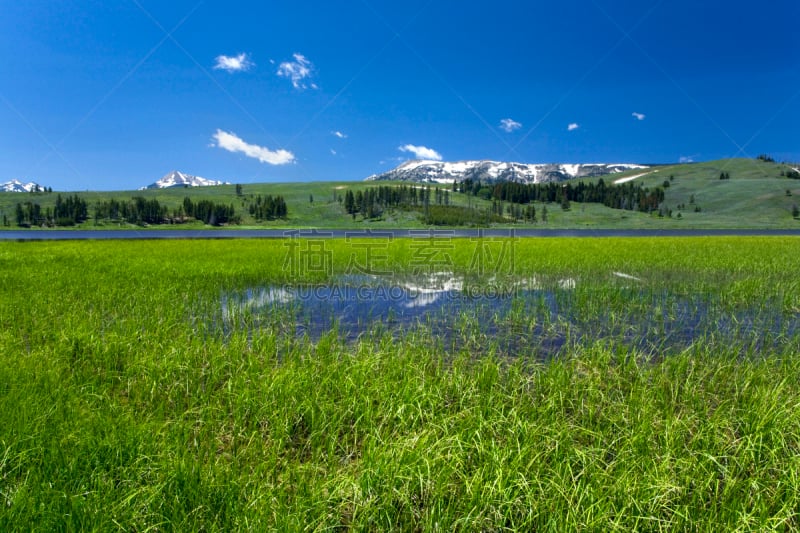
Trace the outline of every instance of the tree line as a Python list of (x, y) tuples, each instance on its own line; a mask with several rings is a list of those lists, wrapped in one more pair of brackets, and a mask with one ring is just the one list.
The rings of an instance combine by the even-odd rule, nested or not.
[[(386, 210), (397, 209), (418, 212), (421, 222), (430, 225), (458, 226), (462, 225), (483, 226), (493, 223), (500, 223), (508, 221), (493, 208), (479, 208), (472, 206), (451, 205), (451, 191), (441, 187), (433, 187), (429, 184), (422, 185), (414, 184), (403, 184), (401, 185), (384, 185), (371, 187), (365, 190), (346, 191), (343, 197), (337, 196), (338, 201), (342, 202), (346, 213), (355, 219), (358, 214), (365, 220), (381, 218)], [(526, 211), (535, 220), (535, 209)]]
[[(240, 217), (236, 215), (233, 205), (220, 204), (208, 200), (192, 201), (189, 197), (185, 197), (182, 204), (171, 211), (155, 199), (148, 199), (139, 196), (126, 200), (111, 199), (97, 202), (92, 210), (95, 223), (104, 222), (124, 222), (140, 225), (172, 224), (185, 222), (190, 219), (195, 219), (210, 225), (240, 223)], [(15, 212), (17, 225), (21, 227), (42, 226), (74, 226), (89, 219), (89, 209), (87, 201), (75, 195), (63, 198), (59, 194), (53, 207), (42, 208), (40, 204), (30, 201), (16, 204)]]
[(189, 197), (185, 197), (183, 201), (183, 211), (187, 216), (203, 222), (208, 225), (216, 226), (230, 223), (237, 224), (241, 222), (240, 218), (235, 214), (235, 210), (233, 205), (218, 204), (209, 200), (201, 200), (197, 202), (193, 202)]
[(81, 223), (88, 219), (88, 207), (86, 201), (76, 195), (70, 196), (65, 199), (59, 194), (56, 199), (54, 207), (48, 207), (44, 209), (37, 203), (29, 201), (16, 204), (15, 213), (16, 224), (20, 227), (43, 226), (69, 226)]
[[(473, 206), (451, 205), (451, 190), (429, 185), (403, 184), (372, 187), (365, 190), (346, 191), (343, 197), (337, 196), (347, 213), (354, 218), (359, 214), (366, 220), (381, 217), (386, 209), (401, 209), (419, 212), (421, 221), (425, 224), (455, 226), (463, 225), (484, 226), (493, 223), (507, 222), (509, 218), (528, 222), (547, 221), (547, 207), (543, 207), (539, 214), (533, 204), (523, 205), (523, 201), (518, 197), (519, 203), (514, 203), (508, 200), (494, 200), (491, 206), (480, 208)], [(454, 182), (452, 191), (459, 191), (492, 200), (493, 189), (475, 180), (466, 180), (460, 184)], [(505, 197), (501, 193), (502, 188), (498, 188), (498, 195)], [(512, 185), (519, 185), (508, 181)]]
[(440, 206), (450, 206), (450, 192), (439, 188), (432, 188), (428, 185), (424, 187), (413, 185), (383, 186), (371, 187), (365, 191), (359, 190), (355, 192), (348, 190), (344, 197), (344, 210), (354, 218), (359, 214), (366, 219), (371, 219), (381, 217), (385, 209), (392, 208), (429, 211), (431, 205)]
[(128, 201), (112, 199), (107, 201), (99, 202), (94, 206), (94, 222), (105, 221), (119, 222), (124, 221), (133, 224), (143, 225), (144, 224), (161, 224), (168, 221), (169, 215), (167, 208), (163, 206), (155, 199), (149, 200), (142, 197), (135, 197)]
[[(536, 184), (528, 184), (506, 181), (491, 185), (483, 184), (478, 180), (467, 179), (453, 186), (460, 192), (476, 196), (480, 195), (489, 200), (519, 204), (528, 204), (534, 202), (561, 204), (567, 210), (570, 202), (587, 203), (599, 203), (611, 208), (649, 212), (657, 210), (664, 200), (664, 189), (660, 187), (650, 189), (639, 183), (608, 184), (601, 178), (595, 183), (557, 183), (553, 182)], [(525, 213), (520, 218), (529, 218), (530, 214)]]
[(254, 201), (249, 204), (249, 212), (257, 221), (281, 219), (286, 219), (288, 211), (286, 203), (284, 198), (279, 195), (274, 197), (270, 194), (263, 198), (260, 194), (256, 196)]

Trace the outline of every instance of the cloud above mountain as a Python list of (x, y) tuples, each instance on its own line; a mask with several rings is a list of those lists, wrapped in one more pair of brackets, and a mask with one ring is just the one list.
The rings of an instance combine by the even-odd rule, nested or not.
[(399, 147), (402, 152), (412, 153), (416, 159), (432, 160), (437, 161), (441, 161), (443, 158), (441, 154), (435, 150), (424, 146), (418, 146), (410, 144), (407, 144)]
[(274, 165), (282, 165), (291, 163), (295, 161), (294, 154), (284, 149), (272, 150), (268, 148), (246, 142), (234, 133), (225, 131), (218, 129), (213, 136), (215, 143), (211, 145), (235, 153), (241, 153), (248, 157), (256, 159), (263, 163)]

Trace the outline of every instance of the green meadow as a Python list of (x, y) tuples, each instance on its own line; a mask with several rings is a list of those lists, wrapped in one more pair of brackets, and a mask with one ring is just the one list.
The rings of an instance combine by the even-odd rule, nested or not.
[[(524, 340), (513, 354), (502, 353), (467, 310), (451, 318), (455, 341), (443, 343), (424, 324), (393, 330), (379, 323), (367, 324), (359, 337), (347, 340), (333, 328), (315, 338), (294, 327), (292, 309), (253, 307), (227, 319), (220, 304), (225, 295), (259, 287), (324, 285), (347, 273), (352, 255), (364, 253), (366, 241), (298, 242), (300, 253), (324, 253), (324, 264), (287, 261), (294, 249), (281, 240), (0, 243), (0, 531), (329, 531), (333, 530), (490, 531), (679, 531), (792, 530), (800, 527), (800, 353), (797, 348), (800, 284), (795, 271), (800, 244), (796, 238), (637, 238), (633, 239), (529, 239), (513, 242), (513, 264), (485, 265), (475, 261), (478, 242), (466, 238), (436, 245), (446, 254), (446, 268), (487, 286), (500, 269), (508, 279), (537, 279), (538, 291), (560, 305), (545, 325), (538, 313), (512, 311), (504, 317)], [(656, 334), (680, 318), (680, 302), (689, 302), (716, 327), (681, 345), (667, 344), (641, 350), (626, 332), (628, 321), (654, 307), (651, 327)], [(400, 239), (383, 242), (376, 252), (394, 273), (411, 272), (420, 258), (420, 241)], [(557, 353), (543, 352), (535, 335), (559, 324), (569, 339)], [(618, 326), (607, 335), (587, 335), (582, 326), (600, 318)]]
[[(645, 229), (650, 228), (678, 229), (687, 228), (750, 228), (797, 229), (800, 223), (793, 215), (793, 209), (800, 201), (800, 180), (788, 178), (784, 175), (794, 167), (788, 165), (741, 158), (690, 164), (653, 166), (645, 171), (638, 170), (602, 177), (606, 183), (635, 176), (634, 183), (641, 183), (652, 190), (668, 182), (663, 207), (668, 216), (610, 208), (601, 204), (573, 202), (569, 210), (564, 210), (556, 203), (535, 203), (538, 222), (493, 221), (490, 225), (498, 227)], [(356, 192), (387, 185), (401, 185), (396, 182), (340, 182), (268, 183), (242, 184), (241, 196), (236, 195), (236, 185), (137, 191), (81, 191), (60, 194), (64, 196), (76, 194), (88, 203), (90, 219), (77, 227), (111, 229), (138, 227), (127, 223), (102, 222), (96, 227), (92, 214), (96, 203), (112, 200), (128, 201), (135, 196), (157, 201), (171, 210), (179, 208), (187, 195), (195, 202), (206, 200), (232, 207), (241, 218), (240, 228), (415, 228), (426, 227), (418, 210), (387, 209), (380, 218), (365, 220), (359, 214), (354, 218), (346, 213), (342, 200), (348, 190)], [(288, 218), (270, 221), (256, 221), (248, 212), (249, 204), (259, 195), (284, 196), (288, 207)], [(39, 203), (43, 209), (54, 207), (57, 194), (0, 193), (0, 220), (4, 215), (13, 222), (16, 203), (29, 201)], [(492, 207), (492, 201), (452, 192), (448, 198), (452, 206), (471, 207), (483, 211)], [(153, 229), (194, 229), (209, 227), (195, 221), (184, 224), (149, 226)], [(723, 172), (731, 177), (727, 180), (718, 179)], [(450, 190), (450, 185), (433, 185)], [(542, 215), (547, 210), (547, 221)]]

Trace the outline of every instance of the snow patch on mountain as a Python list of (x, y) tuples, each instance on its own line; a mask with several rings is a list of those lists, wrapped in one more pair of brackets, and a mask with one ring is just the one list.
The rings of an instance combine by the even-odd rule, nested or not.
[(228, 185), (231, 183), (208, 179), (183, 173), (178, 171), (172, 171), (154, 183), (140, 189), (140, 190), (169, 188), (176, 187), (198, 187), (207, 186)]
[(501, 162), (485, 160), (475, 161), (443, 162), (428, 160), (414, 160), (405, 162), (391, 171), (368, 177), (367, 181), (378, 180), (392, 180), (422, 182), (451, 183), (468, 179), (487, 181), (513, 181), (525, 183), (536, 183), (558, 181), (575, 178), (600, 176), (633, 170), (649, 168), (642, 165), (625, 163), (605, 164), (530, 164), (510, 162)]
[(0, 184), (0, 191), (5, 192), (30, 192), (35, 191), (37, 187), (41, 190), (44, 190), (44, 187), (34, 182), (23, 183), (16, 179), (13, 179), (4, 183)]
[(653, 173), (654, 172), (647, 172), (643, 173), (637, 174), (631, 176), (623, 177), (625, 178), (620, 178), (614, 181), (613, 182), (614, 185), (622, 184)]

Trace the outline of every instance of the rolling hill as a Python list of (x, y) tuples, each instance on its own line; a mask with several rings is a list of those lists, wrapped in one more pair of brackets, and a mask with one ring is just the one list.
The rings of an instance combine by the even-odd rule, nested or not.
[[(574, 228), (800, 228), (800, 221), (794, 218), (792, 210), (800, 201), (800, 180), (787, 177), (794, 166), (750, 159), (726, 159), (700, 163), (650, 166), (598, 177), (574, 178), (567, 183), (596, 183), (602, 178), (606, 184), (621, 183), (641, 184), (648, 188), (663, 187), (665, 191), (663, 206), (666, 216), (610, 208), (603, 205), (573, 202), (565, 212), (559, 204), (534, 204), (540, 214), (545, 207), (548, 213), (547, 222), (513, 224), (509, 218), (507, 227)], [(482, 197), (452, 192), (452, 185), (373, 180), (356, 182), (246, 183), (241, 185), (241, 195), (237, 195), (236, 185), (167, 188), (136, 191), (111, 191), (60, 193), (62, 197), (73, 194), (85, 200), (89, 206), (90, 218), (81, 227), (94, 227), (92, 216), (94, 204), (112, 199), (129, 200), (135, 196), (157, 201), (171, 210), (179, 208), (187, 196), (195, 202), (205, 200), (233, 206), (242, 217), (242, 228), (274, 227), (301, 228), (356, 228), (425, 227), (417, 211), (400, 209), (386, 210), (381, 218), (366, 221), (346, 215), (342, 200), (348, 190), (355, 192), (383, 186), (432, 187), (448, 190), (450, 205), (465, 208), (488, 209), (493, 203)], [(55, 205), (58, 193), (0, 193), (0, 224), (4, 219), (13, 228), (16, 203), (37, 202), (43, 210)], [(258, 223), (248, 212), (248, 205), (259, 195), (283, 196), (288, 207), (288, 219)], [(130, 227), (130, 225), (100, 221), (101, 228)], [(202, 227), (201, 223), (191, 222), (178, 227), (193, 228)], [(720, 179), (721, 174), (729, 175), (729, 179)]]

